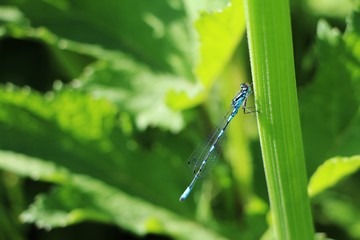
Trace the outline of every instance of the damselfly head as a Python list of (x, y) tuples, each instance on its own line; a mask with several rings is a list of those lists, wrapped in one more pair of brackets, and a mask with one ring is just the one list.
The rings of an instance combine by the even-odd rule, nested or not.
[(245, 83), (243, 83), (240, 85), (241, 89), (248, 88), (248, 85)]

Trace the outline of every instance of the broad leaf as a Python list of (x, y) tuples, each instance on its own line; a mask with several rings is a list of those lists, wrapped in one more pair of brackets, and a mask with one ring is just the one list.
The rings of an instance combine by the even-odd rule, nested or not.
[(344, 178), (356, 172), (360, 167), (360, 156), (358, 155), (349, 158), (343, 157), (338, 157), (332, 158), (328, 160), (318, 168), (311, 178), (309, 183), (308, 190), (310, 196), (313, 197), (318, 194), (335, 185)]
[[(50, 229), (53, 227), (64, 227), (85, 220), (95, 220), (108, 223), (114, 223), (137, 234), (142, 235), (149, 233), (157, 233), (168, 234), (181, 239), (199, 238), (214, 239), (223, 239), (222, 237), (195, 224), (187, 221), (165, 209), (157, 207), (142, 200), (129, 196), (118, 189), (87, 176), (72, 173), (66, 169), (60, 167), (53, 163), (30, 157), (5, 151), (0, 151), (0, 164), (1, 168), (11, 171), (23, 176), (34, 177), (36, 174), (36, 179), (64, 184), (64, 186), (56, 188), (50, 195), (40, 195), (32, 206), (20, 216), (24, 222), (35, 222), (39, 227)], [(129, 208), (124, 208), (124, 206), (132, 206)], [(187, 232), (182, 230), (187, 228)], [(61, 177), (61, 181), (57, 180)]]
[[(331, 29), (329, 25), (324, 21), (320, 21), (318, 25), (318, 38), (316, 47), (319, 58), (319, 67), (314, 82), (306, 87), (301, 93), (299, 102), (301, 112), (304, 143), (309, 172), (312, 173), (319, 164), (325, 159), (337, 155), (344, 155), (351, 156), (359, 153), (358, 143), (360, 142), (360, 113), (359, 109), (360, 103), (360, 61), (360, 52), (357, 47), (360, 42), (360, 32), (358, 27), (360, 24), (359, 12), (354, 12), (349, 19), (346, 31), (343, 35), (336, 29)], [(337, 71), (329, 71), (335, 69)]]
[(212, 85), (214, 78), (218, 76), (231, 57), (237, 44), (244, 33), (245, 29), (245, 18), (243, 10), (243, 2), (240, 0), (232, 0), (231, 5), (219, 12), (207, 13), (205, 11), (196, 23), (196, 27), (200, 36), (200, 50), (201, 52), (199, 62), (195, 71), (198, 78), (199, 78), (203, 85), (207, 87)]

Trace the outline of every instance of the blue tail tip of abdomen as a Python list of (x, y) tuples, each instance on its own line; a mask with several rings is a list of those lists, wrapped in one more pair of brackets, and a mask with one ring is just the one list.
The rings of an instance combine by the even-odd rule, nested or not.
[(182, 201), (187, 200), (185, 199), (189, 196), (191, 189), (188, 187), (187, 187), (183, 194), (181, 196), (179, 200), (182, 202)]

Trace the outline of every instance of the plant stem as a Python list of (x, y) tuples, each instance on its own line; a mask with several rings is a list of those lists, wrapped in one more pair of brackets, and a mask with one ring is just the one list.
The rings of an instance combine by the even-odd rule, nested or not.
[(252, 74), (254, 84), (256, 105), (258, 112), (257, 116), (260, 139), (271, 208), (272, 214), (273, 232), (275, 239), (314, 239), (314, 233), (307, 189), (306, 173), (298, 107), (291, 33), (289, 4), (288, 0), (244, 0), (246, 16), (248, 39), (250, 51)]

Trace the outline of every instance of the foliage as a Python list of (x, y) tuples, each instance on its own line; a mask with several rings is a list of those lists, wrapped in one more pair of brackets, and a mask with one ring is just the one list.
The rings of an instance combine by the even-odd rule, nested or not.
[[(318, 23), (316, 51), (319, 59), (318, 70), (312, 83), (305, 87), (300, 96), (302, 121), (305, 148), (305, 152), (309, 163), (308, 168), (311, 173), (323, 160), (335, 155), (351, 156), (359, 153), (358, 145), (359, 133), (359, 83), (360, 79), (359, 60), (359, 51), (357, 45), (360, 41), (359, 20), (359, 12), (354, 12), (349, 16), (347, 27), (343, 36), (338, 29), (330, 27), (323, 19)], [(317, 141), (310, 141), (316, 137)], [(330, 71), (330, 69), (336, 69), (336, 71)], [(316, 94), (321, 90), (322, 94)]]
[[(317, 32), (316, 52), (318, 57), (318, 69), (314, 81), (303, 89), (300, 96), (303, 134), (308, 171), (311, 175), (319, 165), (323, 163), (316, 171), (310, 180), (309, 191), (310, 195), (315, 195), (336, 184), (340, 179), (357, 171), (359, 162), (359, 115), (360, 60), (359, 44), (360, 40), (360, 18), (359, 10), (351, 13), (348, 18), (345, 33), (341, 34), (339, 30), (331, 27), (323, 20), (319, 20)], [(359, 212), (355, 203), (359, 198), (357, 191), (351, 190), (351, 184), (359, 181), (358, 176), (346, 181), (349, 187), (340, 186), (336, 191), (326, 192), (314, 198), (314, 214), (320, 226), (328, 226), (333, 225), (342, 226), (345, 230), (340, 238), (360, 238), (359, 231), (354, 227), (360, 223), (353, 213)], [(330, 158), (324, 163), (326, 158)]]
[[(330, 159), (320, 166), (311, 178), (309, 184), (309, 189), (308, 187), (309, 195), (312, 197), (319, 193), (324, 191), (329, 187), (333, 186), (343, 178), (357, 171), (360, 167), (360, 156), (354, 156), (350, 158), (338, 158), (340, 157)], [(327, 177), (331, 175), (331, 178)]]
[[(266, 230), (268, 203), (258, 141), (255, 132), (255, 118), (251, 116), (239, 116), (229, 129), (227, 142), (224, 148), (224, 161), (219, 161), (212, 173), (185, 203), (179, 203), (178, 199), (192, 175), (186, 168), (186, 159), (212, 128), (212, 119), (221, 117), (241, 82), (249, 82), (246, 50), (243, 45), (245, 22), (241, 0), (233, 0), (231, 5), (226, 1), (159, 0), (149, 1), (83, 1), (8, 0), (0, 5), (0, 80), (0, 165), (1, 171), (0, 192), (0, 239), (27, 239), (34, 230), (31, 224), (44, 229), (64, 229), (90, 221), (119, 228), (118, 237), (128, 233), (135, 239), (161, 235), (177, 239), (258, 239)], [(345, 237), (360, 238), (360, 234), (356, 228), (360, 197), (356, 190), (359, 177), (356, 173), (358, 156), (359, 128), (360, 79), (359, 65), (360, 19), (358, 10), (353, 12), (348, 19), (345, 33), (330, 28), (324, 20), (319, 21), (315, 55), (300, 58), (305, 61), (312, 57), (311, 65), (317, 68), (314, 78), (299, 86), (299, 103), (307, 167), (310, 175), (327, 159), (311, 179), (310, 188), (322, 184), (312, 202), (317, 231), (327, 232), (329, 237), (340, 236), (326, 227), (336, 225)], [(342, 174), (332, 178), (334, 168)], [(344, 161), (347, 157), (354, 160), (354, 165)], [(342, 182), (337, 181), (350, 174), (354, 174)], [(342, 22), (343, 14), (334, 14)], [(66, 232), (66, 238), (71, 238), (71, 232)], [(331, 160), (334, 156), (340, 156), (337, 161)]]

